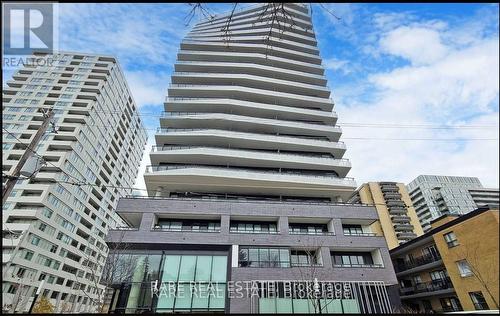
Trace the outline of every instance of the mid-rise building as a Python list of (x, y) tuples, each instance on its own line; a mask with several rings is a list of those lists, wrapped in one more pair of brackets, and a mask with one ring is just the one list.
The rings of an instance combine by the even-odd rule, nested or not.
[(436, 312), (470, 311), (479, 310), (499, 310), (499, 230), (499, 213), (498, 204), (485, 206), (463, 215), (443, 215), (431, 223), (432, 229), (424, 234), (390, 251), (393, 262), (401, 288), (401, 299), (406, 311), (431, 313)]
[(114, 211), (120, 197), (128, 194), (135, 181), (146, 142), (146, 134), (124, 75), (115, 57), (82, 53), (61, 52), (56, 54), (36, 53), (29, 59), (33, 61), (14, 73), (13, 78), (7, 81), (2, 93), (2, 121), (3, 129), (2, 172), (10, 176), (43, 121), (42, 111), (50, 109), (54, 112), (53, 126), (46, 132), (34, 150), (46, 162), (34, 177), (18, 179), (2, 209), (3, 311), (28, 311), (36, 290), (44, 280), (41, 294), (50, 300), (57, 312), (92, 311), (98, 300), (98, 282), (108, 252), (105, 237), (109, 229), (124, 224)]
[(499, 189), (488, 189), (484, 188), (478, 178), (472, 177), (445, 176), (425, 175), (421, 175), (408, 184), (407, 188), (424, 232), (430, 230), (430, 221), (446, 214), (465, 214), (483, 205), (491, 203), (499, 204)]
[(286, 22), (281, 10), (276, 18), (287, 28), (279, 30), (267, 4), (258, 4), (233, 13), (228, 35), (220, 29), (227, 26), (229, 14), (198, 23), (182, 42), (165, 105), (165, 116), (161, 119), (145, 180), (150, 198), (121, 198), (117, 211), (130, 226), (123, 230), (110, 231), (108, 242), (119, 262), (131, 261), (137, 269), (110, 283), (109, 309), (116, 312), (214, 312), (241, 313), (390, 312), (398, 303), (396, 280), (384, 237), (369, 230), (378, 217), (373, 206), (344, 204), (356, 187), (354, 180), (346, 177), (351, 164), (343, 158), (346, 147), (339, 139), (341, 135), (317, 46), (308, 5), (284, 4), (283, 10), (294, 17)]
[(423, 234), (423, 231), (417, 216), (405, 185), (403, 183), (389, 182), (369, 182), (360, 186), (349, 200), (348, 202), (374, 205), (377, 211), (380, 220), (372, 225), (372, 231), (383, 234), (387, 242), (389, 249), (393, 249), (406, 242), (414, 238)]

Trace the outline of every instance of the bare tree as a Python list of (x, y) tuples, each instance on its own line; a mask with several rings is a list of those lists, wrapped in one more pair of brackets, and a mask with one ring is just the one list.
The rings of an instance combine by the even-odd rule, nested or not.
[(323, 266), (320, 260), (321, 247), (325, 243), (315, 236), (302, 236), (304, 240), (301, 247), (295, 249), (304, 252), (307, 258), (307, 262), (303, 264), (299, 262), (297, 263), (291, 262), (292, 266), (298, 269), (301, 280), (306, 281), (306, 287), (312, 285), (313, 288), (311, 293), (306, 294), (306, 297), (314, 308), (314, 313), (322, 314), (327, 312), (328, 306), (335, 300), (326, 298), (325, 293), (322, 293), (318, 280), (322, 278), (318, 273), (318, 268)]
[(457, 249), (460, 256), (466, 260), (470, 268), (471, 272), (476, 279), (482, 286), (495, 305), (495, 309), (499, 310), (499, 305), (498, 298), (494, 295), (496, 287), (498, 288), (499, 273), (498, 268), (498, 260), (496, 264), (489, 264), (485, 263), (485, 259), (481, 252), (476, 245), (460, 245)]
[[(80, 251), (83, 260), (82, 263), (89, 269), (84, 278), (92, 282), (92, 288), (84, 288), (80, 287), (81, 279), (76, 273), (73, 280), (77, 283), (77, 293), (82, 293), (95, 307), (97, 313), (105, 313), (109, 307), (106, 304), (107, 292), (114, 283), (122, 283), (129, 279), (133, 274), (135, 267), (135, 257), (126, 251), (131, 248), (129, 244), (123, 241), (127, 228), (121, 228), (117, 238), (114, 240), (110, 240), (109, 247), (106, 249), (95, 251), (90, 248), (91, 244), (89, 239), (86, 247), (89, 251)], [(75, 301), (68, 307), (70, 312), (75, 306)], [(105, 260), (104, 266), (98, 261)]]
[[(308, 26), (300, 26), (300, 23), (297, 23), (297, 17), (287, 7), (286, 3), (266, 3), (262, 8), (254, 25), (258, 23), (264, 23), (270, 28), (264, 38), (264, 42), (266, 45), (266, 56), (267, 58), (269, 48), (272, 48), (271, 42), (274, 35), (277, 34), (279, 39), (281, 41), (283, 33), (293, 29), (300, 28), (306, 32), (312, 29)], [(210, 12), (206, 3), (189, 3), (191, 9), (186, 18), (187, 21), (186, 26), (190, 24), (194, 16), (199, 15), (212, 24), (215, 20), (216, 16)], [(231, 28), (237, 7), (240, 3), (233, 3), (232, 8), (221, 30), (224, 41), (228, 46), (231, 36)], [(317, 3), (320, 9), (332, 16), (337, 20), (341, 21), (341, 18), (336, 15), (322, 3)], [(313, 5), (311, 2), (309, 5), (311, 16), (313, 12)]]

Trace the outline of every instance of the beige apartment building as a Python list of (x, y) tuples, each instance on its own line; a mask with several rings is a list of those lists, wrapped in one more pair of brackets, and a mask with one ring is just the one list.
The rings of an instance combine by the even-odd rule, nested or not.
[(375, 205), (380, 220), (371, 225), (371, 231), (385, 236), (389, 249), (393, 249), (406, 242), (423, 234), (423, 232), (406, 187), (403, 183), (389, 182), (370, 182), (362, 185), (355, 192), (349, 200), (349, 202)]

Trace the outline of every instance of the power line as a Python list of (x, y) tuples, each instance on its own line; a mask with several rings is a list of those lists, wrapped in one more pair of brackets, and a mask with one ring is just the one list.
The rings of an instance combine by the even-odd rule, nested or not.
[[(77, 186), (86, 186), (103, 187), (123, 189), (130, 190), (139, 190), (148, 191), (144, 189), (139, 189), (131, 187), (116, 186), (108, 185), (102, 185), (92, 184), (79, 179), (75, 177), (68, 173), (58, 166), (55, 165), (49, 161), (45, 161), (62, 172), (68, 176), (76, 180), (78, 182), (73, 182), (58, 180), (54, 180), (50, 182), (61, 183), (65, 183)], [(20, 140), (14, 135), (4, 128), (2, 127), (7, 133), (11, 135), (18, 140), (19, 144), (25, 145), (27, 149), (31, 151), (37, 156), (43, 159), (43, 156), (42, 156), (28, 146), (28, 144), (24, 143)], [(29, 178), (24, 178), (27, 179)]]
[[(346, 122), (335, 126), (344, 127), (351, 127), (374, 128), (403, 128), (426, 129), (497, 129), (500, 127), (497, 125), (468, 125), (464, 124), (460, 125), (451, 125), (415, 124), (403, 124), (381, 123), (368, 123), (350, 122)], [(164, 114), (169, 112), (146, 112), (142, 113), (138, 112), (134, 112), (132, 116), (154, 117), (161, 118), (170, 117)], [(93, 111), (97, 113), (110, 114), (124, 114), (129, 112), (121, 111), (105, 111), (92, 109), (89, 111)], [(78, 111), (78, 109), (53, 109), (58, 110), (65, 112), (74, 111)], [(8, 105), (9, 107), (20, 108), (33, 108), (35, 107), (23, 106), (15, 106)], [(213, 114), (215, 113), (209, 112), (200, 112), (197, 114)], [(234, 114), (232, 113), (221, 113), (219, 114)], [(299, 121), (294, 121), (297, 123), (302, 123)], [(144, 127), (139, 129), (145, 129)]]
[(417, 141), (421, 140), (426, 141), (450, 141), (454, 142), (463, 141), (497, 141), (500, 139), (496, 138), (379, 138), (357, 137), (342, 137), (342, 139), (357, 140), (378, 140), (382, 141), (386, 140), (393, 141)]

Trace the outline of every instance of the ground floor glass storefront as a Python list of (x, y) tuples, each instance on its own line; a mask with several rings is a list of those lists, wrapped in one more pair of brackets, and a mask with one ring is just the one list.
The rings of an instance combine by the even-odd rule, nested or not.
[(121, 280), (119, 284), (114, 284), (115, 291), (111, 303), (111, 310), (117, 313), (168, 312), (193, 312), (200, 311), (223, 312), (225, 307), (227, 270), (227, 255), (181, 255), (159, 254), (157, 255), (133, 255), (132, 260), (129, 255), (125, 255), (129, 264), (134, 264), (134, 270), (129, 272), (129, 276)]
[[(147, 312), (159, 313), (228, 312), (232, 310), (244, 310), (250, 313), (386, 313), (392, 312), (384, 281), (333, 281), (319, 280), (313, 277), (309, 280), (259, 280), (259, 268), (240, 267), (237, 269), (255, 269), (253, 280), (231, 280), (228, 273), (229, 265), (227, 251), (187, 251), (165, 252), (157, 251), (156, 253), (144, 254), (131, 253), (118, 255), (113, 263), (113, 289), (107, 299), (110, 313), (120, 313), (135, 314)], [(289, 267), (276, 267), (275, 269), (289, 269)], [(108, 260), (112, 259), (114, 255), (109, 255)]]

